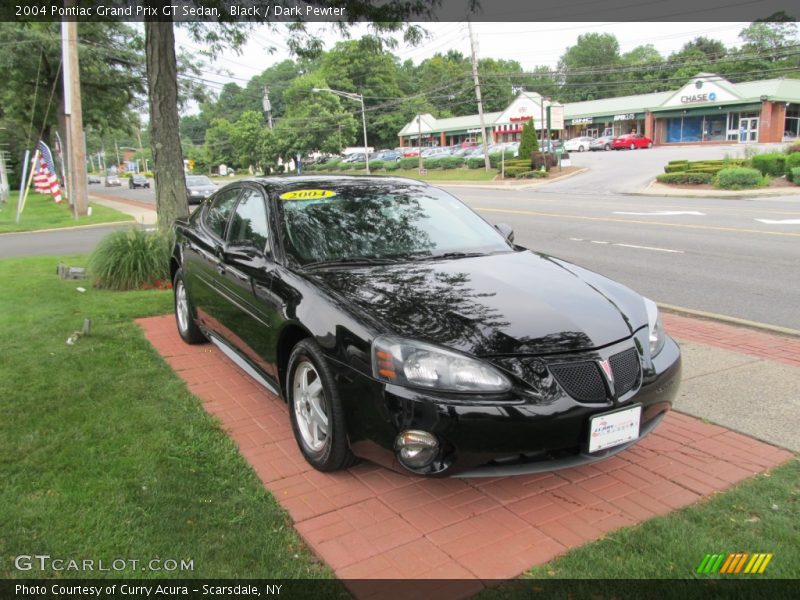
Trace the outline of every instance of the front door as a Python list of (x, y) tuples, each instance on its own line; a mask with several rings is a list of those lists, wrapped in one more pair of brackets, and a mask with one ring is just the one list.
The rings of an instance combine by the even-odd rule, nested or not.
[(759, 117), (740, 118), (739, 141), (741, 143), (758, 142)]

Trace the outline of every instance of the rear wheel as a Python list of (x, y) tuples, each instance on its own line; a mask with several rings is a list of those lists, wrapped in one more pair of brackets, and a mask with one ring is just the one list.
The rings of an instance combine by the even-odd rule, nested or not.
[(176, 321), (179, 333), (182, 339), (189, 344), (198, 344), (206, 341), (206, 338), (196, 324), (193, 317), (193, 310), (187, 293), (183, 276), (181, 269), (178, 269), (173, 280), (174, 302)]
[(607, 142), (604, 146), (604, 150), (607, 151), (611, 149), (611, 145), (608, 143)]
[(648, 149), (651, 149), (653, 147), (653, 143), (651, 142), (649, 142), (647, 146)]
[(291, 424), (298, 445), (307, 462), (319, 471), (336, 471), (350, 466), (357, 461), (349, 448), (345, 418), (334, 376), (319, 346), (310, 338), (298, 343), (293, 350), (288, 363), (286, 391)]
[(631, 143), (629, 147), (630, 150), (635, 150), (636, 148), (635, 143)]
[(580, 152), (584, 152), (585, 149), (582, 145), (578, 147), (578, 151)]

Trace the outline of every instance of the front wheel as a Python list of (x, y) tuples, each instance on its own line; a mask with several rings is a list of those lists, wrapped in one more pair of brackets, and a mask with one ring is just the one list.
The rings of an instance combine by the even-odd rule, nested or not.
[(651, 149), (653, 147), (653, 143), (651, 142), (649, 142), (647, 146), (648, 149)]
[(605, 152), (606, 151), (609, 151), (611, 149), (611, 145), (607, 143), (606, 143), (604, 147)]
[(182, 269), (178, 269), (173, 280), (174, 303), (176, 322), (180, 336), (187, 344), (197, 344), (207, 341), (202, 332), (196, 324), (193, 317), (193, 310), (186, 289)]
[(584, 146), (579, 146), (578, 149), (579, 152), (584, 152), (585, 149)]
[(292, 428), (299, 447), (307, 462), (320, 471), (334, 471), (350, 467), (356, 460), (349, 448), (345, 418), (334, 376), (319, 346), (310, 338), (296, 344), (290, 357), (287, 372), (286, 387), (288, 406)]
[(631, 150), (635, 150), (636, 148), (635, 144), (633, 143), (631, 143), (629, 149)]

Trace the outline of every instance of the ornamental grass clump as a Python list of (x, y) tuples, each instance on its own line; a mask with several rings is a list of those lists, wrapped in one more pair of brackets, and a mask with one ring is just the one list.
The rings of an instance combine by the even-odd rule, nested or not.
[(169, 284), (169, 264), (173, 237), (171, 233), (166, 235), (156, 232), (148, 232), (136, 227), (125, 230), (116, 231), (103, 238), (89, 258), (89, 268), (94, 287), (121, 291), (165, 286)]

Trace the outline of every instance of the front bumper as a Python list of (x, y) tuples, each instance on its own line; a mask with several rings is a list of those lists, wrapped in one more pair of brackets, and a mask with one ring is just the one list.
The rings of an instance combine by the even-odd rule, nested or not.
[[(628, 393), (596, 403), (579, 402), (568, 395), (560, 385), (550, 383), (546, 393), (533, 394), (528, 390), (516, 388), (502, 398), (450, 396), (384, 384), (342, 365), (338, 365), (340, 390), (345, 410), (351, 447), (356, 455), (401, 472), (433, 476), (496, 476), (553, 470), (601, 460), (619, 452), (632, 445), (651, 431), (669, 410), (678, 390), (681, 368), (680, 349), (669, 337), (664, 348), (653, 361), (643, 358), (639, 385)], [(592, 454), (588, 453), (589, 421), (592, 416), (636, 404), (642, 405), (639, 439)], [(398, 434), (407, 430), (422, 430), (434, 434), (440, 442), (439, 456), (427, 468), (412, 471), (398, 462), (394, 450), (394, 442)], [(613, 346), (572, 358), (593, 360), (609, 356), (633, 345), (631, 339)], [(493, 362), (502, 367), (525, 357), (504, 357)]]

